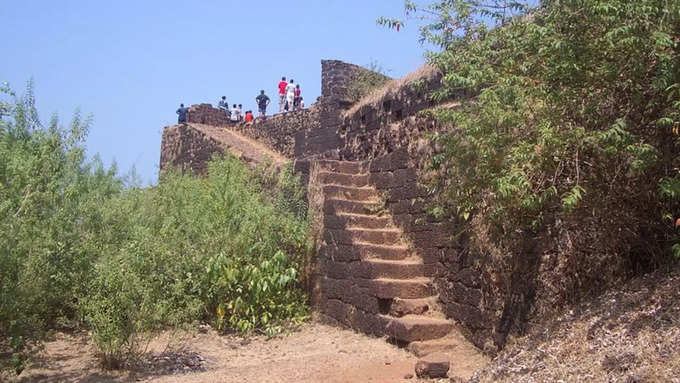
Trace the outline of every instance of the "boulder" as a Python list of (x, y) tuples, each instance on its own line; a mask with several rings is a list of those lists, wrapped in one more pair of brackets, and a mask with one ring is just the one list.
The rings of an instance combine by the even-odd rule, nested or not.
[(415, 364), (415, 373), (420, 378), (443, 378), (447, 377), (450, 366), (450, 362), (448, 356), (442, 353), (433, 353), (422, 358)]

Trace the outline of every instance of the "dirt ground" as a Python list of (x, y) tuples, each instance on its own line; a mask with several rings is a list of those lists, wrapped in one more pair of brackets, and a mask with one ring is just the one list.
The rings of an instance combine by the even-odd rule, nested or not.
[[(48, 343), (36, 362), (21, 374), (19, 382), (124, 382), (133, 381), (156, 382), (320, 382), (328, 383), (361, 382), (411, 382), (422, 381), (412, 376), (417, 358), (406, 351), (388, 343), (384, 339), (371, 337), (340, 328), (314, 322), (305, 325), (297, 331), (271, 339), (261, 336), (247, 338), (231, 335), (220, 335), (208, 328), (173, 340), (171, 352), (166, 351), (169, 335), (165, 334), (150, 345), (150, 358), (144, 363), (148, 366), (135, 373), (106, 372), (98, 366), (93, 347), (88, 340), (86, 334), (69, 334), (59, 333)], [(458, 361), (458, 372), (454, 366), (450, 375), (470, 376), (473, 370), (465, 367), (465, 361)]]

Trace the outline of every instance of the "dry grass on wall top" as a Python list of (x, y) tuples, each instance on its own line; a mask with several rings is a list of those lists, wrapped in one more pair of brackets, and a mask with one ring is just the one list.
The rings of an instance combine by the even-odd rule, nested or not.
[(361, 108), (367, 105), (376, 105), (387, 96), (399, 93), (399, 91), (414, 82), (421, 80), (429, 80), (435, 77), (440, 72), (436, 68), (428, 64), (425, 64), (418, 69), (408, 74), (401, 78), (389, 81), (382, 86), (362, 98), (346, 111), (344, 112), (344, 116), (349, 116), (355, 113)]

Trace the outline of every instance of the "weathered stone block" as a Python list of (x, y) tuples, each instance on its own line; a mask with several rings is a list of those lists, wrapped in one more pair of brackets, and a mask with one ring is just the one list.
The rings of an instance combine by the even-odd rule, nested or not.
[(416, 363), (415, 368), (416, 375), (420, 378), (447, 378), (450, 366), (450, 362), (448, 356), (442, 353), (433, 353), (422, 358)]

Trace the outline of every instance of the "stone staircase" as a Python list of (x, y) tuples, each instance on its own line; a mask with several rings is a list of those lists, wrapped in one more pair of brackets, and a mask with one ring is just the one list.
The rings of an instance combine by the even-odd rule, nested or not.
[(364, 162), (354, 162), (319, 160), (316, 164), (316, 172), (312, 178), (323, 197), (322, 215), (323, 219), (322, 241), (319, 255), (321, 280), (321, 308), (324, 313), (344, 324), (361, 331), (391, 338), (396, 344), (407, 345), (409, 349), (420, 356), (436, 351), (443, 351), (454, 348), (464, 340), (454, 329), (454, 324), (446, 318), (439, 308), (438, 297), (432, 278), (436, 270), (435, 264), (425, 264), (404, 239), (402, 231), (395, 225), (378, 192), (369, 182), (369, 175)]

